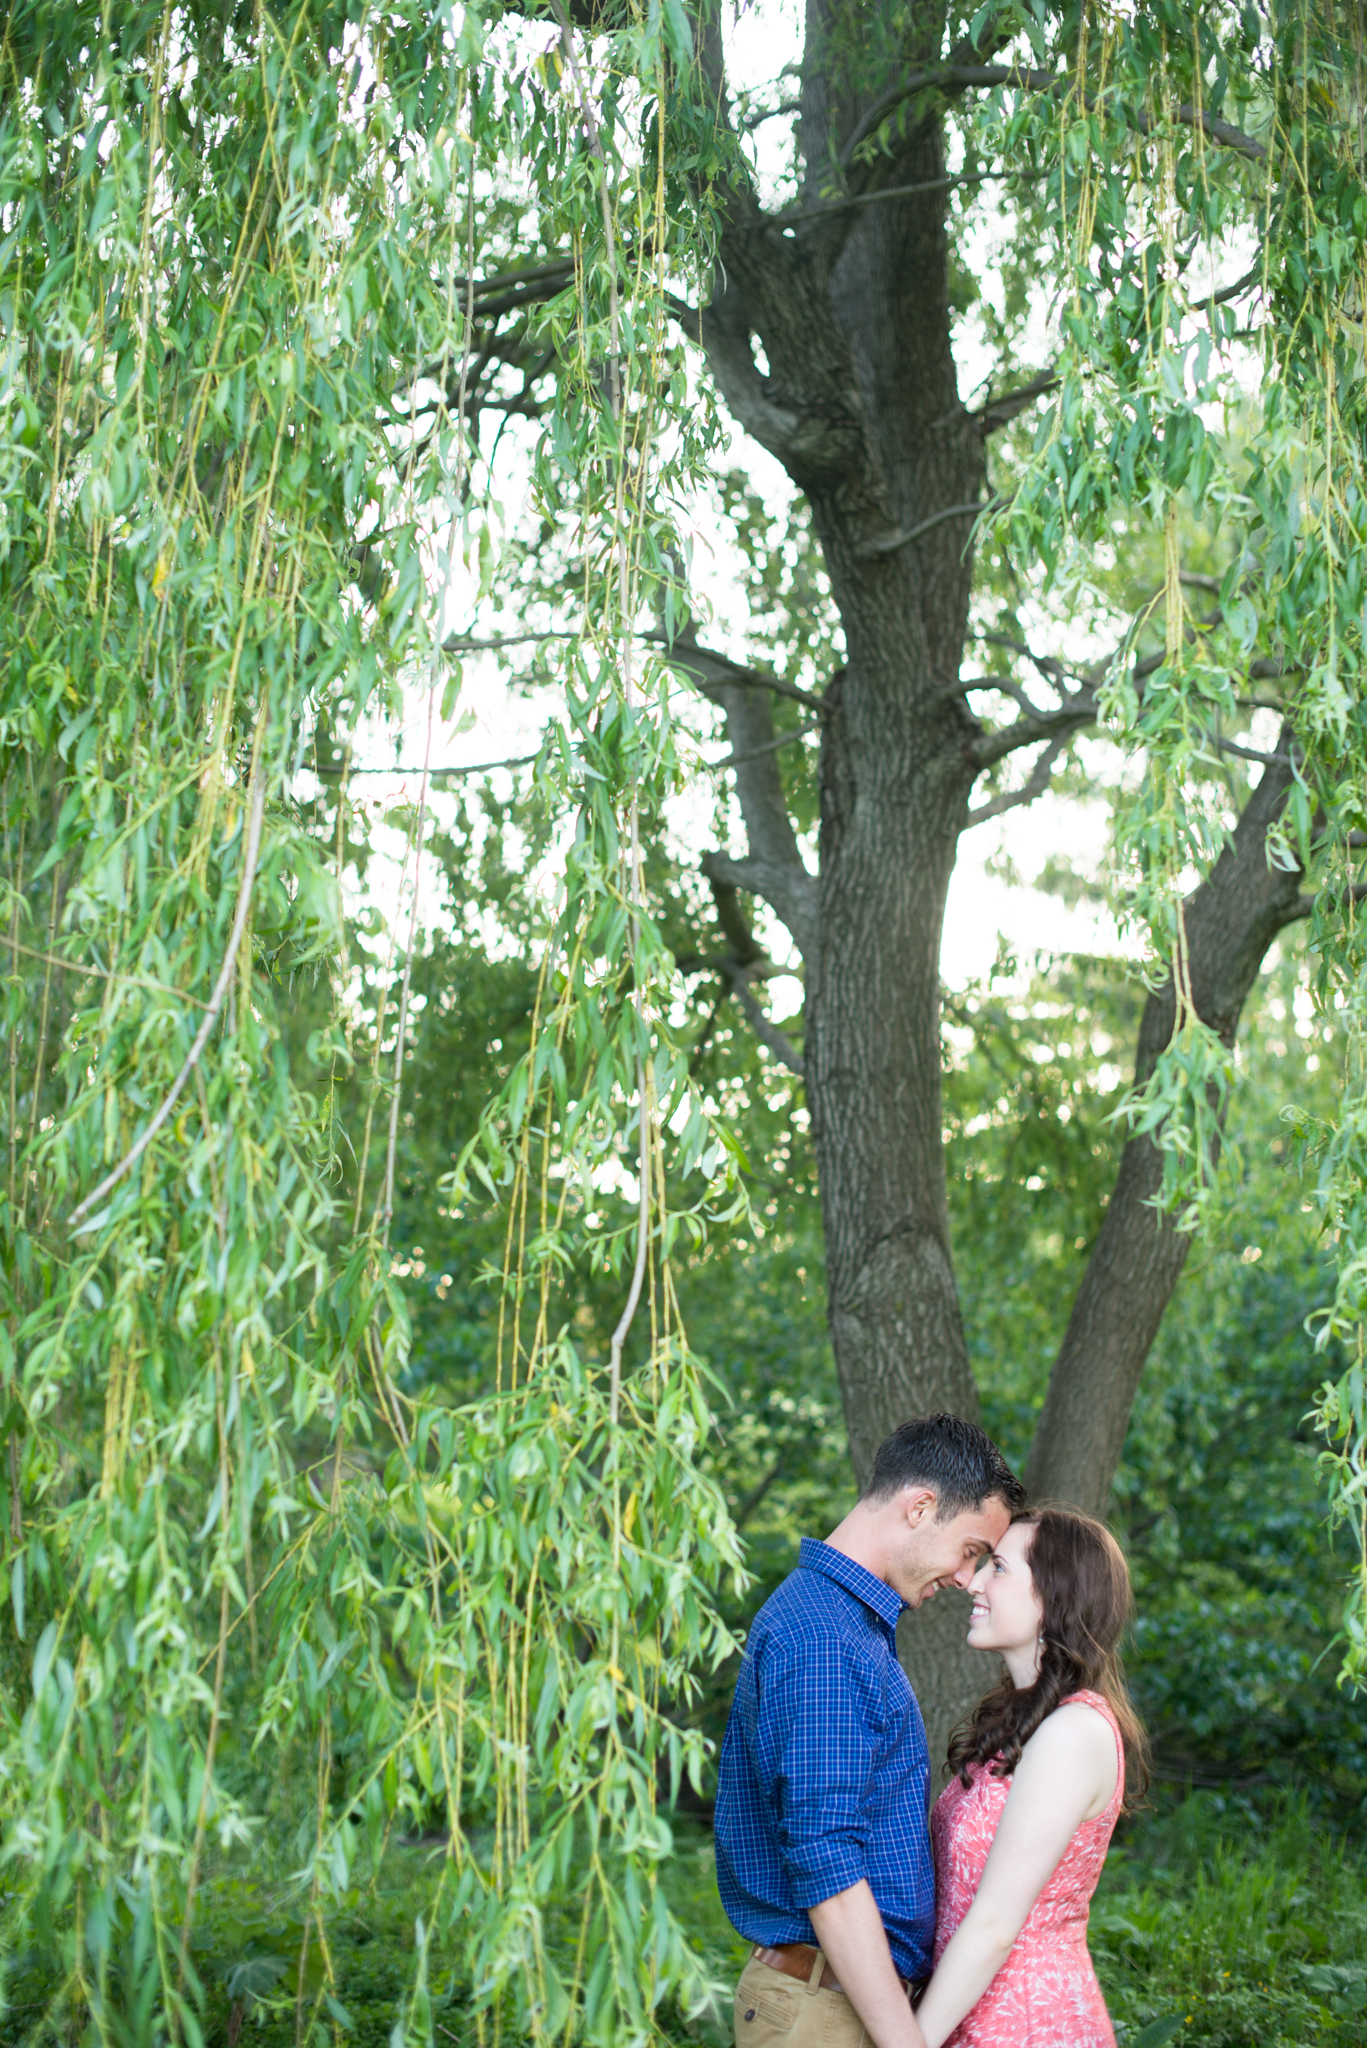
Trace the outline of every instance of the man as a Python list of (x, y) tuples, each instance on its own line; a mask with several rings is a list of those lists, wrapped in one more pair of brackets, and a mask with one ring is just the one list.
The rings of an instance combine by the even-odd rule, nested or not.
[(936, 1908), (928, 1828), (929, 1759), (921, 1710), (894, 1653), (897, 1617), (949, 1584), (964, 1588), (1024, 1502), (1024, 1489), (981, 1429), (943, 1413), (903, 1425), (880, 1446), (865, 1495), (824, 1543), (803, 1538), (798, 1566), (763, 1606), (750, 1632), (723, 1745), (715, 1823), (718, 1886), (728, 1918), (756, 1946), (737, 1987), (736, 2048), (860, 2048), (865, 2032), (875, 2048), (925, 2048), (910, 2000), (930, 1972)]

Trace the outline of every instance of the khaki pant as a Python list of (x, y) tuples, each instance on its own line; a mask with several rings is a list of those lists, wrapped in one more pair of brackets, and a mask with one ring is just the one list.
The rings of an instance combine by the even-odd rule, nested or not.
[[(806, 1985), (752, 1957), (741, 1976), (735, 1996), (734, 2025), (736, 2048), (872, 2048), (871, 2041), (853, 2005), (843, 1992), (818, 1988), (815, 1983)], [(820, 1963), (813, 1974), (819, 1979)]]

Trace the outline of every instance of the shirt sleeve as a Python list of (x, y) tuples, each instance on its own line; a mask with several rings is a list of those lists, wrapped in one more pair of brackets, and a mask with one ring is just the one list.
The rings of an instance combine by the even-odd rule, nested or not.
[(773, 1832), (788, 1875), (794, 1903), (804, 1911), (866, 1878), (874, 1775), (878, 1750), (879, 1688), (869, 1662), (843, 1643), (814, 1640), (780, 1644), (770, 1641), (755, 1691), (751, 1751), (761, 1792), (768, 1804)]

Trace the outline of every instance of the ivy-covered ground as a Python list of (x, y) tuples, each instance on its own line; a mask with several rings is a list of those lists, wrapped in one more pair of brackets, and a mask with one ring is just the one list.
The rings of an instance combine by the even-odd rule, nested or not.
[[(1157, 2048), (1178, 2040), (1205, 2048), (1355, 2048), (1367, 2043), (1367, 1852), (1360, 1837), (1331, 1827), (1299, 1800), (1280, 1793), (1264, 1798), (1168, 1789), (1119, 1830), (1092, 1912), (1092, 1949), (1122, 2048)], [(259, 1881), (215, 1886), (194, 1947), (194, 1962), (207, 1991), (208, 2048), (293, 2048), (301, 2010), (311, 2013), (320, 1997), (336, 2041), (360, 2048), (386, 2048), (414, 1968), (414, 1924), (430, 1882), (427, 1851), (416, 1846), (395, 1852), (375, 1886), (356, 1890), (327, 1924), (335, 1989), (328, 2004), (325, 1963), (315, 1940), (302, 1947), (303, 1927), (284, 1868), (270, 1874), (264, 1851)], [(711, 1837), (704, 1825), (679, 1821), (666, 1888), (718, 1981), (717, 2007), (692, 2019), (666, 2014), (666, 2038), (707, 2048), (730, 2048), (730, 1990), (746, 1952), (721, 1913), (713, 1881)], [(478, 2043), (464, 1985), (436, 1958), (432, 1974), (434, 2042)], [(18, 1961), (0, 2042), (21, 2044), (46, 1985), (36, 1962)]]

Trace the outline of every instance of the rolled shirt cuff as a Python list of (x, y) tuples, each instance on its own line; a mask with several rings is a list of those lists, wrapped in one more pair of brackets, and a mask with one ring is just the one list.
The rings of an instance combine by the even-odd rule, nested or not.
[(791, 1851), (784, 1851), (784, 1861), (794, 1902), (803, 1912), (855, 1886), (867, 1877), (865, 1858), (857, 1848), (827, 1845), (823, 1845), (822, 1854), (796, 1858)]

